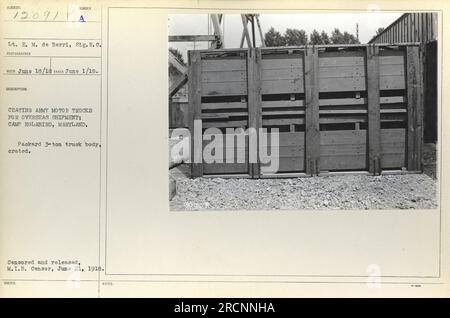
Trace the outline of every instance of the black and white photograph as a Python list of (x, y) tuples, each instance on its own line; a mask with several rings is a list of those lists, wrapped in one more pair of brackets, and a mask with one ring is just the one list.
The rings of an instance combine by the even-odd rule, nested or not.
[(0, 112), (0, 297), (112, 298), (121, 297), (173, 298), (163, 309), (167, 313), (282, 312), (284, 306), (271, 302), (271, 298), (329, 298), (448, 297), (450, 290), (450, 234), (448, 165), (450, 127), (445, 105), (450, 93), (447, 80), (450, 4), (443, 0), (425, 2), (303, 1), (144, 0), (56, 1), (8, 0), (0, 6), (1, 77)]
[(349, 209), (434, 209), (438, 208), (437, 169), (438, 118), (437, 99), (437, 14), (429, 12), (369, 12), (249, 14), (222, 13), (190, 14), (172, 14), (168, 16), (169, 92), (169, 198), (171, 211)]

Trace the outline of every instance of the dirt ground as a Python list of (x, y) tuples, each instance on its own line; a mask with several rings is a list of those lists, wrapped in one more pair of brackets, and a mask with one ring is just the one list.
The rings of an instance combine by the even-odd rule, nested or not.
[(437, 163), (436, 165), (437, 158), (436, 149), (436, 145), (432, 143), (426, 143), (428, 144), (424, 144), (423, 151), (423, 155), (424, 173), (434, 179), (437, 179)]
[(182, 165), (170, 170), (170, 175), (177, 180), (176, 190), (177, 194), (170, 202), (170, 208), (175, 211), (218, 210), (256, 210), (287, 209), (428, 209), (437, 208), (436, 187), (436, 149), (434, 144), (425, 144), (424, 149), (424, 174), (408, 174), (373, 176), (359, 175), (344, 175), (281, 179), (237, 179), (205, 178), (189, 179), (189, 166)]

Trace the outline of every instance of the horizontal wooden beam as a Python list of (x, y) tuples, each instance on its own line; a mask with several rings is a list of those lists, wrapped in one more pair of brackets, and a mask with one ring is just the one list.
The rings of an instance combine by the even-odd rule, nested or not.
[(177, 35), (175, 36), (169, 36), (169, 42), (200, 42), (215, 41), (219, 38), (215, 35)]

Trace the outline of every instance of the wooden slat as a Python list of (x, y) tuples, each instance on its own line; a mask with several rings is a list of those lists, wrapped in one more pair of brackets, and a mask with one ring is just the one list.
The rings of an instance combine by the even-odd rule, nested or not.
[[(305, 132), (280, 132), (278, 135), (278, 140), (279, 146), (278, 150), (279, 154), (279, 168), (277, 173), (292, 172), (303, 172), (305, 168), (305, 160), (304, 156), (305, 152)], [(261, 154), (262, 156), (261, 161), (267, 161), (268, 155), (270, 156), (271, 152), (271, 134), (264, 134), (263, 138), (265, 138), (267, 145), (261, 148)], [(268, 174), (272, 172), (267, 170), (265, 167), (267, 165), (261, 165), (261, 174)]]
[[(304, 163), (304, 157), (300, 156), (296, 157), (294, 156), (290, 156), (292, 157), (280, 157), (279, 160), (279, 165), (278, 169), (277, 174), (281, 173), (292, 172), (303, 172), (305, 168)], [(271, 174), (274, 172), (268, 169), (269, 164), (262, 164), (261, 167), (261, 174), (264, 175)]]
[(404, 69), (405, 67), (403, 63), (401, 64), (391, 64), (379, 65), (379, 70), (380, 76), (391, 76), (395, 75), (400, 76), (404, 76), (405, 74)]
[(320, 117), (320, 124), (329, 124), (348, 123), (363, 123), (367, 122), (367, 116), (365, 115), (361, 115), (357, 116), (355, 115), (353, 116), (341, 116), (337, 117), (333, 116), (329, 117)]
[[(319, 101), (319, 105), (322, 106), (329, 106), (350, 105), (363, 105), (367, 103), (367, 99), (365, 98), (341, 98), (339, 99), (320, 99)], [(405, 98), (402, 96), (394, 96), (390, 97), (380, 97), (380, 103), (383, 104), (401, 103), (405, 102)]]
[[(353, 109), (355, 110), (347, 109), (343, 109), (345, 110), (339, 109), (335, 109), (337, 110), (321, 110), (318, 112), (322, 115), (331, 114), (367, 114), (368, 112), (367, 110), (363, 109)], [(383, 109), (379, 111), (381, 112), (379, 113), (386, 114), (391, 114), (406, 113), (406, 109)]]
[[(205, 174), (216, 174), (239, 173), (248, 173), (248, 137), (246, 134), (236, 133), (229, 133), (222, 140), (223, 149), (222, 147), (223, 160), (220, 162), (216, 162), (208, 163), (204, 162), (203, 167)], [(208, 136), (205, 131), (203, 145), (203, 151), (209, 151), (204, 148), (213, 140), (213, 136)]]
[[(261, 72), (260, 68), (261, 64), (260, 51), (253, 48), (249, 50), (247, 59), (248, 71), (247, 79), (248, 77), (248, 98), (249, 120), (249, 128), (254, 129), (255, 136), (256, 138), (262, 123), (261, 108)], [(257, 138), (253, 139), (254, 144), (248, 148), (251, 152), (249, 162), (249, 171), (253, 178), (260, 178), (260, 169)]]
[(297, 49), (298, 50), (293, 50), (289, 48), (284, 49), (278, 46), (278, 50), (274, 50), (275, 48), (271, 47), (273, 48), (265, 49), (260, 49), (262, 53), (262, 61), (266, 60), (287, 59), (303, 59), (303, 50)]
[(282, 111), (282, 110), (280, 111), (263, 111), (263, 116), (267, 116), (282, 115), (288, 116), (289, 115), (300, 115), (305, 113), (305, 111), (303, 110), (285, 111)]
[[(295, 146), (304, 147), (305, 139), (305, 133), (303, 132), (280, 132), (278, 133), (279, 137), (279, 145), (282, 146)], [(263, 136), (267, 141), (268, 146), (270, 146), (270, 133), (264, 133)]]
[(247, 127), (248, 125), (248, 121), (246, 120), (229, 120), (218, 122), (216, 122), (204, 120), (202, 123), (202, 127), (205, 128), (210, 128), (214, 127), (219, 128), (224, 128), (231, 127), (229, 128), (236, 127)]
[(268, 80), (261, 80), (261, 94), (286, 94), (299, 93), (303, 93), (304, 89), (303, 88), (303, 80), (299, 78), (294, 80), (290, 79)]
[(298, 66), (293, 66), (292, 68), (276, 69), (269, 69), (261, 70), (261, 80), (270, 80), (289, 79), (293, 80), (294, 79), (299, 79), (303, 77), (303, 68)]
[(318, 79), (319, 71), (319, 61), (317, 48), (309, 47), (304, 51), (305, 55), (304, 59), (305, 63), (305, 124), (305, 141), (306, 173), (313, 175), (317, 175), (320, 170), (319, 166), (320, 156), (320, 143), (319, 120), (319, 77)]
[[(203, 160), (204, 164), (208, 164), (225, 163), (229, 164), (242, 163), (248, 163), (248, 152), (246, 148), (228, 147), (222, 149), (223, 158), (220, 160), (214, 160), (214, 162), (209, 162), (207, 163), (205, 159)], [(205, 153), (204, 154), (204, 155), (208, 155), (208, 148), (204, 148)], [(214, 158), (210, 158), (210, 160), (216, 159)], [(205, 146), (208, 144), (206, 142)]]
[(209, 59), (207, 60), (203, 60), (202, 63), (202, 72), (207, 72), (228, 71), (246, 71), (246, 61), (243, 59)]
[(379, 63), (381, 66), (384, 65), (404, 65), (405, 61), (405, 59), (404, 52), (400, 50), (384, 50), (379, 52)]
[(321, 157), (321, 170), (361, 170), (367, 168), (366, 160), (367, 150), (366, 141), (367, 137), (366, 130), (356, 130), (344, 131), (321, 131), (320, 136), (321, 137), (320, 141), (321, 149), (320, 153)]
[[(188, 80), (189, 92), (189, 103), (190, 115), (189, 126), (191, 137), (191, 176), (195, 178), (203, 176), (202, 151), (202, 138), (201, 107), (201, 61), (200, 52), (196, 51), (189, 51), (189, 64), (188, 74), (189, 82)], [(196, 126), (195, 122), (196, 120), (200, 127)]]
[(366, 159), (366, 155), (357, 155), (351, 154), (349, 155), (345, 155), (321, 156), (321, 166), (322, 170), (331, 170), (335, 171), (340, 170), (366, 170), (367, 168)]
[(423, 132), (422, 125), (423, 118), (422, 75), (422, 71), (419, 47), (413, 47), (407, 46), (407, 96), (408, 124), (407, 147), (407, 166), (408, 170), (422, 170), (422, 136)]
[(425, 21), (426, 14), (422, 14), (424, 13), (420, 14), (421, 24), (421, 41), (425, 42), (426, 40), (426, 19)]
[(381, 160), (381, 163), (382, 169), (400, 169), (404, 167), (404, 161), (400, 155), (396, 154), (384, 154)]
[(320, 131), (321, 139), (321, 145), (335, 145), (356, 144), (361, 144), (366, 143), (366, 130), (339, 130), (337, 131)]
[(363, 65), (346, 65), (342, 66), (335, 66), (325, 67), (319, 68), (319, 79), (326, 78), (336, 78), (359, 77), (364, 77), (365, 75), (365, 69)]
[(249, 115), (248, 112), (222, 112), (218, 113), (202, 113), (201, 116), (202, 119), (212, 119), (225, 118), (236, 117), (247, 116)]
[(303, 107), (304, 105), (304, 101), (302, 100), (293, 100), (295, 101), (287, 100), (281, 100), (279, 101), (262, 101), (261, 104), (263, 108), (267, 108), (272, 107), (270, 108), (281, 107)]
[(381, 174), (381, 167), (380, 160), (381, 162), (380, 146), (381, 142), (380, 133), (381, 126), (380, 119), (380, 87), (379, 64), (378, 47), (374, 46), (369, 46), (366, 48), (367, 56), (367, 72), (368, 104), (368, 120), (369, 164), (369, 172), (375, 175)]
[(202, 83), (214, 83), (235, 82), (241, 82), (246, 81), (246, 75), (245, 71), (241, 71), (234, 70), (230, 71), (224, 71), (206, 72), (202, 72)]
[(399, 142), (404, 141), (406, 137), (405, 134), (405, 129), (403, 128), (392, 128), (388, 129), (382, 129), (381, 132), (381, 141), (382, 143), (395, 142)]
[(269, 58), (262, 59), (261, 68), (262, 78), (264, 78), (268, 71), (283, 70), (290, 70), (302, 72), (303, 66), (302, 55), (284, 55), (287, 57), (289, 56), (289, 58)]
[(267, 119), (263, 118), (262, 121), (262, 125), (263, 127), (272, 126), (284, 125), (297, 124), (303, 124), (305, 123), (305, 119), (303, 118), (295, 118), (275, 119)]
[(400, 169), (405, 167), (406, 135), (405, 129), (399, 128), (401, 129), (382, 129), (381, 132), (381, 165), (382, 169)]
[(231, 109), (240, 109), (247, 108), (247, 103), (239, 102), (225, 102), (223, 103), (203, 103), (201, 104), (201, 108), (204, 110), (211, 110), (222, 109), (226, 110)]
[(327, 67), (331, 67), (358, 66), (358, 65), (364, 67), (364, 53), (361, 51), (344, 51), (342, 52), (323, 52), (319, 53), (319, 68)]
[(243, 95), (247, 95), (247, 88), (246, 81), (238, 81), (236, 82), (225, 82), (219, 83), (221, 82), (211, 83), (201, 83), (202, 91), (202, 96), (228, 96)]
[(420, 42), (422, 40), (420, 34), (422, 26), (421, 23), (421, 13), (416, 13), (415, 16), (416, 30), (415, 28), (416, 36), (415, 41), (418, 42)]
[(320, 110), (319, 113), (320, 115), (339, 114), (359, 114), (357, 115), (363, 114), (367, 114), (367, 110), (365, 109), (354, 109), (356, 110), (350, 109), (345, 110), (339, 109), (334, 109), (330, 110)]
[(247, 173), (248, 171), (248, 163), (236, 163), (232, 164), (228, 163), (214, 163), (210, 164), (204, 164), (204, 173), (207, 174), (217, 174), (242, 173)]
[(390, 76), (380, 76), (380, 89), (383, 90), (392, 90), (405, 89), (405, 76), (403, 75), (394, 75)]
[[(291, 146), (281, 146), (280, 144), (279, 149), (279, 156), (282, 157), (289, 157), (293, 156), (302, 157), (304, 156), (304, 146), (297, 146), (299, 145)], [(267, 147), (261, 147), (262, 152), (261, 155), (262, 158), (267, 158), (271, 151), (269, 146), (265, 146)]]
[(362, 91), (366, 90), (365, 76), (356, 76), (354, 77), (330, 78), (321, 78), (319, 81), (319, 88), (320, 92), (330, 92), (353, 91)]
[(321, 152), (321, 156), (330, 156), (353, 155), (366, 155), (366, 144), (364, 141), (363, 143), (357, 144), (335, 144), (324, 146), (322, 143)]

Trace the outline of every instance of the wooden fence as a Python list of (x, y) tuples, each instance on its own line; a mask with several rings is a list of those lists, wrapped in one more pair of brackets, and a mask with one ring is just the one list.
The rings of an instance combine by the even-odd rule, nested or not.
[[(270, 147), (270, 135), (274, 128), (279, 129), (279, 168), (277, 172), (269, 172), (263, 156), (255, 163), (249, 163), (248, 136), (242, 150), (233, 145), (238, 163), (192, 163), (192, 176), (225, 176), (254, 178), (316, 175), (336, 171), (363, 171), (376, 175), (384, 171), (404, 171), (417, 172), (422, 170), (423, 98), (422, 51), (420, 45), (413, 43), (398, 45), (338, 45), (193, 51), (189, 51), (189, 126), (191, 133), (191, 159), (202, 157), (202, 149), (194, 149), (194, 139), (206, 146), (209, 141), (201, 141), (202, 136), (194, 136), (194, 121), (201, 124), (202, 132), (211, 127), (224, 131), (228, 128), (266, 128)], [(230, 146), (224, 142), (223, 154)], [(265, 148), (259, 153), (267, 153)]]
[(426, 43), (432, 41), (437, 40), (438, 26), (438, 14), (434, 12), (417, 13), (405, 13), (387, 27), (370, 41), (369, 43), (400, 43), (417, 42)]

